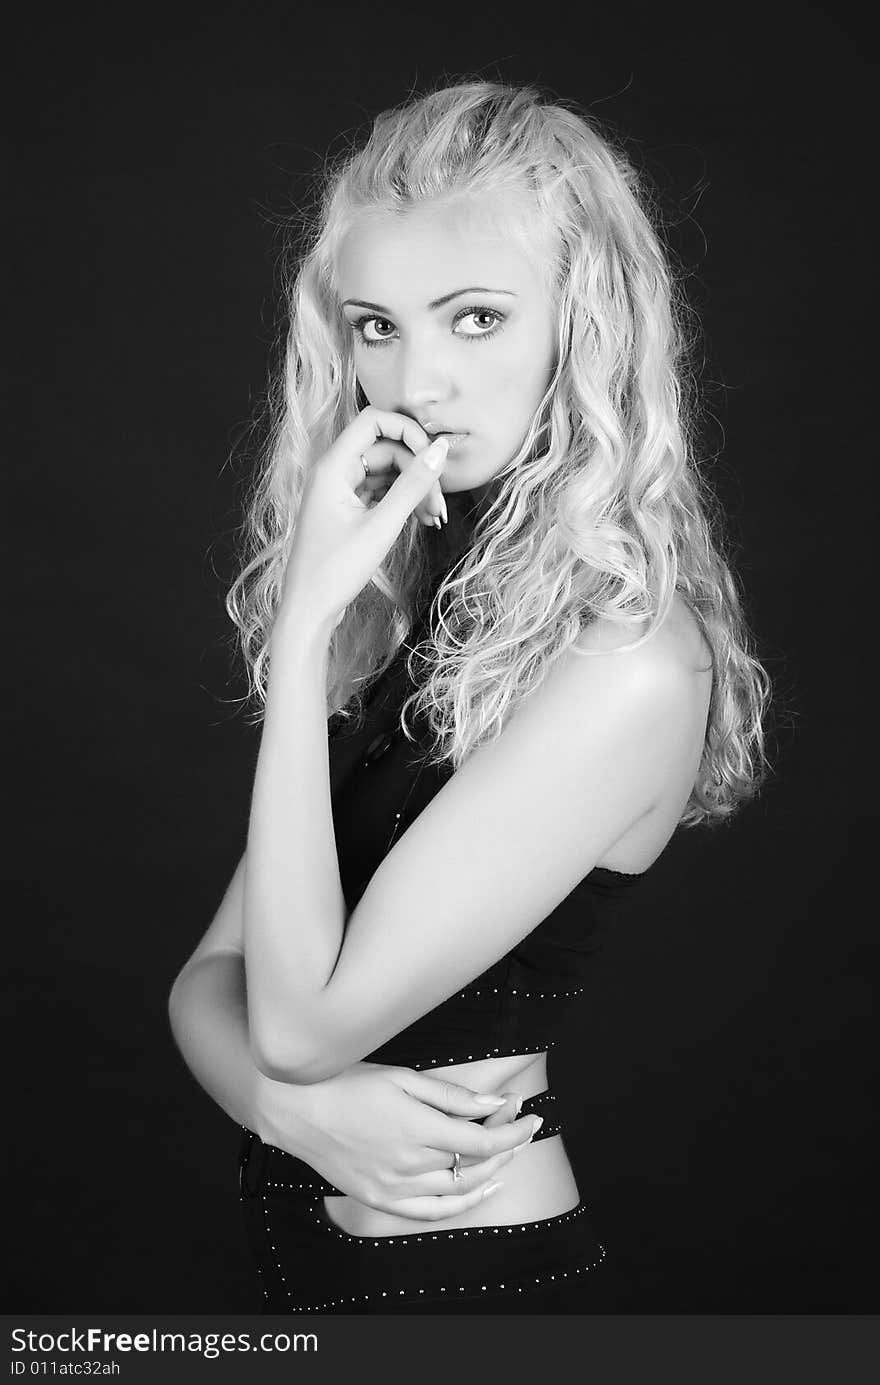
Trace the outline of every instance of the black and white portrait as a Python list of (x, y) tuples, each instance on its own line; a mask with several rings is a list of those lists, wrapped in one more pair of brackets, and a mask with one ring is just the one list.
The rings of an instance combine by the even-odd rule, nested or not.
[(8, 1311), (25, 1314), (357, 1316), (532, 1315), (867, 1314), (872, 1203), (870, 825), (873, 396), (867, 376), (866, 43), (838, 10), (436, 11), (269, 5), (155, 12), (136, 26), (114, 10), (19, 16), (15, 34), (13, 311), (7, 548), (17, 581), (9, 639), (11, 805), (8, 866)]

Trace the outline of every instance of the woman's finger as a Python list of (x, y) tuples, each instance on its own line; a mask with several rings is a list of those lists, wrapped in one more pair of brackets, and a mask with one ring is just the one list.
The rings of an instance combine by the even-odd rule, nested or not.
[(393, 476), (387, 473), (366, 475), (361, 483), (356, 487), (356, 491), (363, 490), (370, 492), (386, 491), (393, 482)]
[(395, 1182), (401, 1196), (431, 1196), (452, 1197), (468, 1193), (483, 1186), (501, 1168), (517, 1156), (532, 1140), (532, 1132), (528, 1131), (517, 1145), (487, 1158), (468, 1163), (463, 1160), (460, 1165), (460, 1179), (453, 1181), (451, 1156), (446, 1156), (449, 1161), (446, 1166), (400, 1177)]
[[(365, 460), (369, 469), (355, 488), (356, 494), (382, 497), (386, 494), (397, 474), (401, 473), (410, 465), (414, 464), (416, 459), (404, 444), (384, 438), (363, 453), (362, 464)], [(439, 482), (434, 484), (422, 503), (417, 505), (414, 512), (419, 521), (429, 526), (437, 527), (436, 520), (446, 523), (448, 518), (446, 503)]]
[(462, 1156), (462, 1168), (470, 1168), (507, 1152), (528, 1140), (540, 1127), (541, 1121), (533, 1113), (514, 1119), (520, 1099), (517, 1093), (506, 1093), (499, 1102), (494, 1096), (475, 1092), (463, 1085), (406, 1068), (389, 1069), (389, 1076), (404, 1093), (418, 1103), (420, 1108), (413, 1118), (418, 1120), (418, 1139), (422, 1143), (417, 1164), (410, 1163), (411, 1176), (418, 1177), (439, 1171), (449, 1176), (454, 1151)]
[(491, 1180), (471, 1192), (459, 1195), (411, 1197), (395, 1200), (394, 1209), (396, 1215), (427, 1222), (444, 1221), (479, 1205), (486, 1198), (503, 1186), (503, 1182), (499, 1180)]
[(458, 1117), (445, 1117), (437, 1113), (437, 1126), (421, 1121), (420, 1139), (424, 1140), (416, 1162), (410, 1166), (418, 1177), (423, 1173), (450, 1168), (454, 1151), (461, 1155), (463, 1168), (507, 1152), (530, 1139), (540, 1127), (541, 1119), (531, 1113), (492, 1128)]
[[(361, 458), (377, 445), (387, 440), (403, 443), (412, 455), (423, 452), (432, 440), (416, 421), (401, 414), (384, 411), (368, 406), (346, 427), (325, 454), (321, 465), (339, 469), (350, 486), (354, 488), (363, 472)], [(371, 458), (367, 455), (368, 465)]]
[[(363, 522), (351, 537), (353, 566), (365, 572), (375, 572), (381, 565), (409, 519), (426, 498), (442, 473), (448, 450), (448, 441), (444, 435), (436, 439), (420, 452), (392, 484), (385, 495), (377, 504), (367, 507)], [(364, 504), (358, 498), (352, 486), (352, 498), (355, 503)]]
[(482, 1124), (484, 1129), (493, 1128), (494, 1126), (507, 1124), (515, 1120), (520, 1111), (523, 1098), (514, 1092), (507, 1092), (502, 1094), (505, 1099), (503, 1105), (499, 1106), (498, 1110), (491, 1113)]
[(392, 1069), (389, 1074), (402, 1091), (413, 1097), (424, 1105), (429, 1106), (449, 1116), (481, 1117), (504, 1106), (507, 1099), (506, 1094), (485, 1094), (476, 1092), (464, 1085), (415, 1070), (401, 1067)]
[(384, 497), (377, 505), (373, 506), (353, 541), (361, 550), (360, 558), (365, 569), (376, 570), (397, 539), (407, 521), (419, 505), (425, 503), (429, 493), (439, 480), (445, 464), (449, 445), (445, 436), (440, 436), (421, 451), (392, 484)]
[[(378, 478), (373, 482), (356, 488), (355, 495), (370, 509), (380, 502), (387, 493), (392, 482), (388, 477)], [(431, 501), (429, 496), (428, 501), (416, 507), (413, 513), (419, 521), (427, 527), (438, 528), (437, 518), (444, 524), (446, 520), (445, 502), (441, 501), (436, 510), (436, 518), (430, 507)]]
[(414, 460), (414, 455), (403, 443), (388, 439), (383, 439), (367, 448), (361, 456), (361, 470), (365, 460), (369, 469), (369, 476), (381, 476), (391, 482), (397, 473)]

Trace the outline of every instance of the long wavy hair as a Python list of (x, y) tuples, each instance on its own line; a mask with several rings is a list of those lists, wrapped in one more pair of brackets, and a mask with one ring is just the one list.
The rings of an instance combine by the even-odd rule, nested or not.
[[(694, 319), (651, 218), (652, 198), (624, 152), (581, 111), (546, 99), (538, 89), (464, 79), (379, 114), (365, 143), (326, 165), (313, 219), (298, 239), (287, 274), (289, 324), (284, 363), (270, 395), (270, 437), (246, 505), (243, 564), (225, 603), (237, 628), (258, 720), (265, 706), (269, 638), (308, 471), (360, 409), (352, 346), (336, 286), (336, 252), (349, 227), (371, 212), (397, 212), (462, 196), (481, 209), (501, 206), (500, 193), (516, 191), (524, 213), (512, 229), (542, 257), (558, 326), (557, 359), (552, 379), (515, 456), (497, 474), (459, 555), (433, 595), (426, 639), (408, 655), (415, 688), (400, 712), (404, 734), (410, 709), (425, 716), (433, 736), (429, 760), (458, 768), (476, 746), (499, 735), (518, 700), (536, 688), (585, 626), (603, 616), (648, 628), (627, 649), (651, 637), (679, 591), (693, 610), (712, 654), (713, 686), (702, 764), (679, 825), (719, 822), (756, 791), (768, 771), (762, 724), (770, 696), (769, 676), (752, 651), (739, 588), (726, 558), (720, 509), (693, 457), (698, 398), (690, 357), (697, 339)], [(350, 605), (330, 641), (327, 688), (328, 716), (361, 723), (366, 689), (386, 669), (407, 637), (431, 580), (432, 535), (412, 515), (374, 578)]]

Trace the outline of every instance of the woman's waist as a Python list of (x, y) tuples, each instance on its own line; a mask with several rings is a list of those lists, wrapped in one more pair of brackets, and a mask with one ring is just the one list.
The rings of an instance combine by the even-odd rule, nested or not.
[[(401, 1236), (422, 1232), (429, 1227), (432, 1232), (542, 1220), (570, 1211), (579, 1204), (579, 1192), (560, 1133), (533, 1141), (503, 1165), (493, 1180), (504, 1184), (494, 1194), (465, 1211), (445, 1218), (426, 1220), (400, 1216), (366, 1205), (346, 1195), (322, 1195), (322, 1210), (331, 1223), (349, 1235), (372, 1237)], [(476, 1160), (462, 1160), (463, 1171)], [(544, 1116), (546, 1125), (552, 1117)]]
[[(525, 1148), (498, 1171), (504, 1186), (475, 1209), (482, 1221), (496, 1223), (511, 1213), (513, 1219), (546, 1215), (567, 1209), (560, 1206), (544, 1212), (547, 1193), (558, 1197), (576, 1191), (570, 1165), (559, 1136), (564, 1126), (561, 1100), (547, 1086), (545, 1053), (523, 1066), (523, 1057), (495, 1059), (430, 1074), (440, 1083), (447, 1078), (482, 1094), (513, 1094), (521, 1098), (520, 1115), (541, 1115), (541, 1130)], [(327, 1180), (305, 1160), (262, 1142), (251, 1132), (246, 1130), (240, 1165), (241, 1196), (278, 1195), (312, 1201), (317, 1197), (331, 1197), (334, 1214), (351, 1234), (392, 1234), (392, 1226), (400, 1230), (423, 1228), (426, 1223), (382, 1212), (346, 1194)], [(448, 1219), (449, 1226), (468, 1224), (465, 1213)], [(533, 1157), (539, 1146), (545, 1150), (538, 1161)], [(462, 1168), (478, 1161), (464, 1158)]]

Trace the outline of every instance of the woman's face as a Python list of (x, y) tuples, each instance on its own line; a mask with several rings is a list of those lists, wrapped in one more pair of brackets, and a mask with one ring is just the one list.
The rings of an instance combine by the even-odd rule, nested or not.
[(428, 430), (455, 434), (441, 480), (444, 492), (472, 491), (479, 496), (519, 447), (552, 376), (556, 352), (556, 322), (541, 267), (498, 228), (498, 223), (458, 204), (419, 207), (400, 215), (376, 214), (354, 226), (342, 241), (337, 267), (340, 298), (352, 331), (355, 372), (370, 405), (412, 417)]

